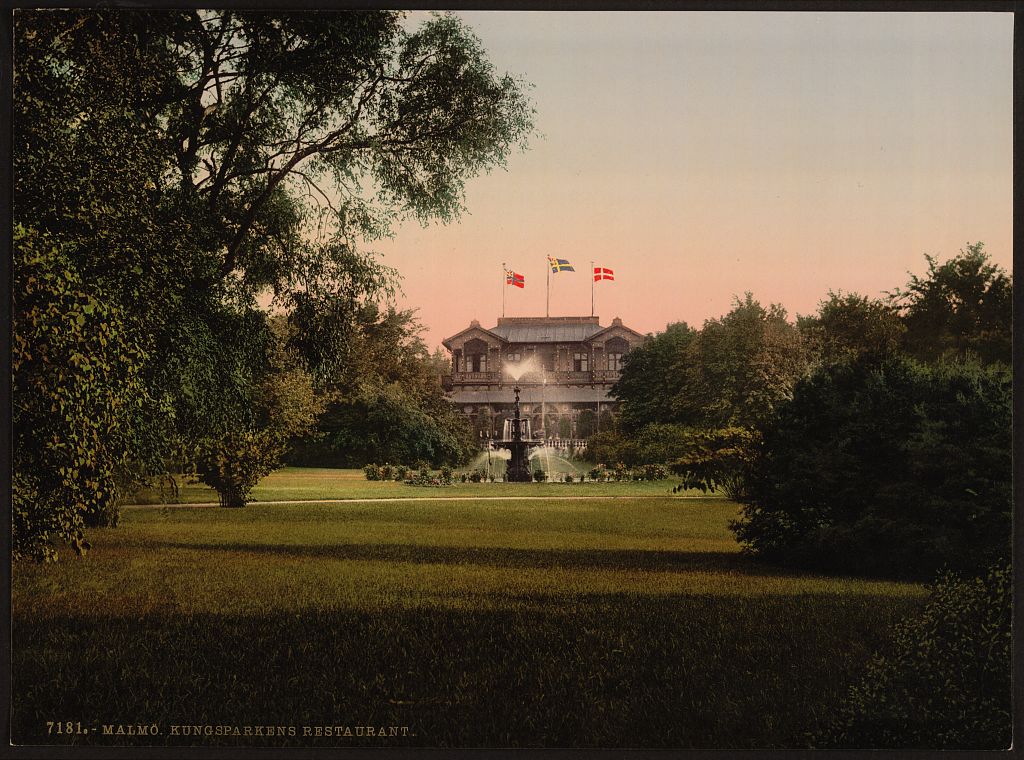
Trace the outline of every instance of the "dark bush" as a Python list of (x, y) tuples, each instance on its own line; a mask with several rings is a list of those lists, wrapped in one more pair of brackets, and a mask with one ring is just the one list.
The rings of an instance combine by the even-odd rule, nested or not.
[(890, 653), (874, 657), (863, 680), (852, 688), (831, 727), (815, 739), (816, 746), (845, 748), (958, 749), (1008, 749), (1011, 742), (1011, 686), (1010, 677), (1012, 578), (1009, 564), (1001, 563), (989, 570), (986, 577), (966, 580), (946, 573), (934, 584), (924, 611), (895, 628)]
[(533, 471), (533, 480), (536, 482), (543, 482), (547, 480), (547, 473), (542, 469), (539, 468)]
[(363, 468), (366, 480), (371, 481), (377, 481), (381, 479), (381, 470), (380, 466), (374, 463), (368, 463)]
[(832, 571), (928, 578), (943, 568), (978, 573), (1009, 550), (1011, 495), (1011, 379), (1005, 370), (964, 363), (929, 367), (902, 357), (879, 362), (863, 361), (825, 368), (798, 385), (791, 400), (780, 407), (777, 418), (765, 427), (763, 442), (747, 477), (742, 519), (732, 527), (747, 550), (768, 560)]
[(244, 507), (251, 491), (260, 479), (278, 467), (283, 447), (275, 436), (265, 431), (234, 431), (209, 445), (207, 449), (199, 458), (197, 470), (200, 481), (212, 487), (217, 491), (222, 507)]

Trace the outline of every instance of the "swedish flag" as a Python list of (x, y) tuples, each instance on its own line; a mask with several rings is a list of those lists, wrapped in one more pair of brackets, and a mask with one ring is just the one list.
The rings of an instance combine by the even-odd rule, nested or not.
[(552, 273), (557, 273), (561, 271), (568, 271), (573, 272), (575, 271), (568, 260), (558, 258), (548, 257), (548, 260), (551, 266)]

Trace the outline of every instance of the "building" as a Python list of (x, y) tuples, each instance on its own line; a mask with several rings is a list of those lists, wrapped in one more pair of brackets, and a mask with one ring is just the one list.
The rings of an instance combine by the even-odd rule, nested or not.
[(616, 317), (608, 327), (601, 327), (598, 316), (580, 317), (501, 317), (493, 328), (484, 328), (476, 319), (465, 329), (442, 342), (452, 355), (452, 374), (446, 388), (452, 401), (469, 416), (482, 437), (501, 437), (503, 419), (511, 414), (516, 373), (526, 370), (518, 380), (521, 390), (521, 413), (530, 419), (534, 435), (550, 438), (585, 438), (609, 423), (617, 409), (617, 403), (608, 392), (618, 377), (622, 359), (626, 353), (646, 340), (645, 336), (627, 327)]

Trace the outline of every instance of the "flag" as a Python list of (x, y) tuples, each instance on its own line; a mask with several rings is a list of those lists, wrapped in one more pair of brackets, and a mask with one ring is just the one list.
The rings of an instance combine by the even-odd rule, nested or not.
[(561, 271), (569, 271), (573, 272), (575, 271), (568, 260), (558, 258), (548, 257), (549, 265), (550, 263), (552, 273), (557, 273)]
[(593, 268), (594, 281), (605, 280), (610, 280), (614, 281), (614, 273), (612, 269), (601, 267), (595, 267)]
[(506, 285), (512, 285), (519, 288), (525, 288), (525, 279), (523, 275), (509, 270), (505, 270), (506, 278)]

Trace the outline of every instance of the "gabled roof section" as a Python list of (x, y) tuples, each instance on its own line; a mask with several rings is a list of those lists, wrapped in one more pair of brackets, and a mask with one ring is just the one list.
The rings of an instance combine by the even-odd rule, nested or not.
[(646, 340), (647, 336), (624, 325), (619, 317), (615, 317), (609, 326), (601, 329), (592, 336), (590, 337), (597, 337), (604, 333), (606, 333), (616, 329), (619, 329), (632, 334), (636, 336), (642, 340)]
[(442, 343), (450, 352), (452, 349), (450, 342), (468, 333), (475, 332), (483, 333), (504, 342), (505, 338), (491, 330), (481, 327), (479, 321), (474, 319), (471, 322), (470, 326), (459, 332), (443, 340)]

